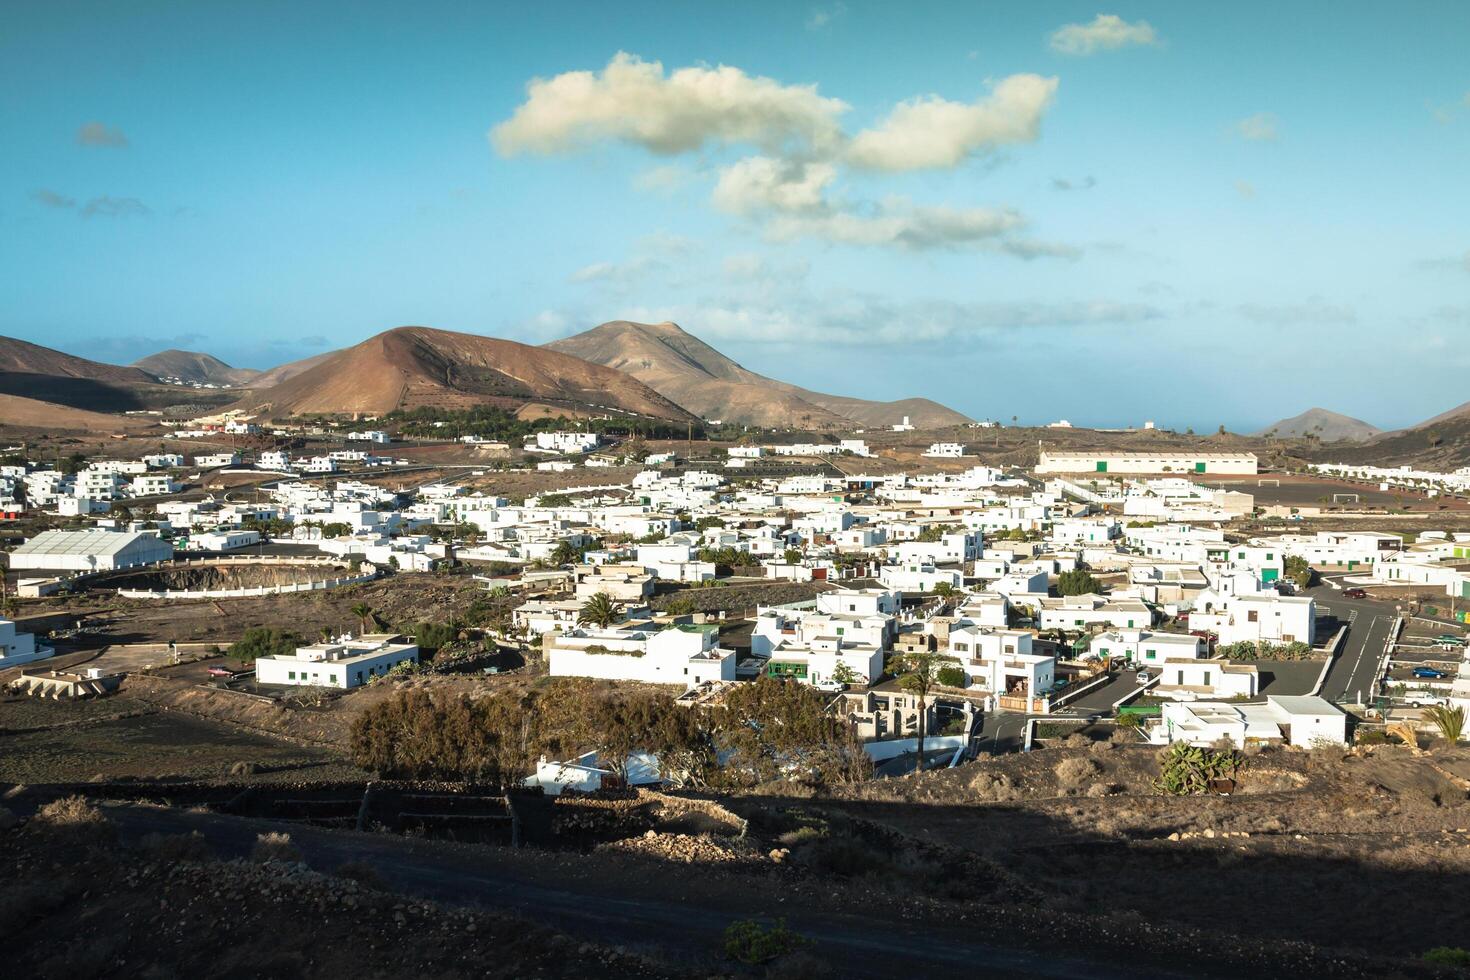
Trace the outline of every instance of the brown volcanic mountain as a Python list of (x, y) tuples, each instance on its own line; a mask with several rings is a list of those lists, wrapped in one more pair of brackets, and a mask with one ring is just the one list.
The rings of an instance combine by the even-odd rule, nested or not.
[(908, 416), (914, 425), (927, 428), (957, 425), (971, 420), (933, 401), (921, 398), (882, 402), (822, 394), (753, 373), (671, 322), (651, 325), (615, 320), (569, 338), (553, 342), (545, 346), (626, 372), (678, 403), (708, 419), (769, 427), (819, 428), (890, 425)]
[(1296, 416), (1281, 420), (1255, 434), (1262, 436), (1282, 438), (1295, 438), (1311, 435), (1325, 442), (1349, 441), (1362, 442), (1381, 434), (1383, 430), (1361, 420), (1321, 408), (1312, 408)]
[(245, 383), (243, 387), (264, 389), (275, 386), (313, 367), (337, 353), (335, 350), (323, 353), (281, 365), (259, 373)]
[(149, 356), (134, 362), (132, 366), (146, 372), (156, 378), (173, 378), (188, 382), (235, 386), (243, 384), (261, 373), (252, 369), (234, 368), (214, 356), (204, 353), (170, 349)]
[(688, 412), (640, 382), (620, 372), (564, 354), (506, 340), (415, 326), (389, 330), (354, 346), (323, 357), (313, 365), (269, 388), (253, 388), (246, 400), (258, 409), (279, 414), (314, 414), (385, 413), (398, 409), (422, 407), (463, 408), (479, 404), (496, 404), (514, 410), (532, 400), (575, 411), (609, 410), (682, 421), (693, 419)]
[(212, 405), (234, 397), (229, 393), (188, 390), (187, 394), (177, 386), (158, 384), (152, 376), (137, 368), (100, 363), (16, 339), (0, 337), (0, 394), (13, 396), (95, 412), (116, 412), (151, 409), (160, 410), (185, 402)]
[(33, 374), (123, 384), (152, 384), (155, 378), (136, 367), (126, 367), (96, 362), (13, 338), (0, 337), (0, 371), (9, 374)]

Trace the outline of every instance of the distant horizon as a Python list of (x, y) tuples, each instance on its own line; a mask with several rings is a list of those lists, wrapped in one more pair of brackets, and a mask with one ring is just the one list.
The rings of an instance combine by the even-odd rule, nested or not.
[(1389, 429), (1415, 424), (1470, 399), (1459, 387), (1470, 362), (1470, 232), (1463, 219), (1464, 161), (1470, 158), (1470, 5), (1247, 1), (1220, 9), (1142, 0), (1122, 5), (827, 2), (671, 9), (651, 0), (484, 7), (445, 3), (199, 5), (178, 0), (144, 4), (20, 4), (1, 39), (0, 190), (0, 333), (120, 364), (168, 347), (207, 351), (236, 366), (265, 368), (349, 345), (396, 323), (422, 324), (541, 345), (611, 319), (672, 320), (752, 370), (811, 389), (874, 398), (927, 397), (972, 416), (1114, 427), (1149, 420), (1178, 429), (1254, 431), (1315, 405)]
[[(1112, 421), (1093, 421), (1078, 417), (1058, 416), (1044, 419), (1015, 412), (1003, 417), (991, 414), (977, 413), (959, 403), (944, 401), (920, 391), (873, 396), (885, 401), (922, 397), (937, 401), (978, 421), (994, 421), (1010, 426), (1011, 415), (1017, 416), (1022, 427), (1043, 428), (1054, 422), (1065, 420), (1075, 427), (1095, 430), (1108, 429), (1143, 429), (1150, 421), (1157, 429), (1181, 432), (1192, 429), (1198, 434), (1207, 435), (1216, 431), (1221, 423), (1217, 422), (1204, 425), (1193, 423), (1172, 424), (1163, 418), (1123, 419)], [(94, 357), (85, 350), (57, 346), (53, 349), (78, 356), (122, 366), (130, 366), (150, 356), (172, 350), (196, 354), (207, 354), (222, 361), (232, 368), (242, 368), (264, 372), (294, 361), (330, 353), (366, 340), (380, 333), (402, 327), (415, 326), (447, 330), (451, 329), (430, 324), (400, 324), (369, 333), (356, 340), (337, 347), (320, 350), (297, 358), (291, 358), (262, 365), (239, 363), (210, 349), (175, 346), (148, 350), (125, 360)], [(1331, 411), (1365, 422), (1386, 432), (1409, 427), (1425, 421), (1429, 416), (1393, 426), (1381, 425), (1370, 419), (1362, 419), (1324, 405), (1314, 405), (1278, 415), (1258, 423), (1246, 423), (1240, 429), (1226, 421), (1227, 430), (1236, 435), (1251, 436), (1265, 431), (1266, 427), (1315, 409)], [(793, 380), (762, 369), (758, 366), (741, 362), (744, 367), (782, 381)], [(680, 324), (676, 324), (684, 331), (702, 340), (698, 333)], [(19, 339), (42, 346), (50, 346), (40, 341), (20, 336)], [(855, 392), (833, 389), (829, 394), (850, 395)], [(494, 335), (465, 330), (458, 332), (490, 337)], [(532, 346), (540, 346), (565, 337), (557, 337)], [(585, 329), (590, 330), (604, 323), (617, 321), (601, 321)], [(585, 331), (578, 330), (564, 336), (570, 337)], [(1445, 411), (1456, 406), (1457, 402), (1439, 411)]]

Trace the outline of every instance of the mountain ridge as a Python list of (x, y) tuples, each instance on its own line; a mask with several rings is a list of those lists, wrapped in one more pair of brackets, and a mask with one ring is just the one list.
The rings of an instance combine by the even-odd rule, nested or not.
[(1253, 434), (1264, 437), (1297, 438), (1313, 435), (1324, 442), (1362, 442), (1384, 434), (1384, 430), (1362, 420), (1340, 413), (1318, 407), (1313, 407), (1295, 416), (1281, 420)]
[(355, 345), (320, 356), (310, 365), (270, 387), (251, 387), (243, 403), (282, 414), (383, 414), (399, 409), (425, 407), (460, 409), (483, 403), (518, 409), (529, 402), (548, 401), (582, 411), (612, 410), (658, 418), (692, 422), (693, 415), (635, 379), (609, 368), (582, 361), (570, 355), (512, 341), (421, 326), (405, 326), (383, 331)]
[(968, 423), (969, 418), (929, 399), (915, 398), (884, 402), (816, 392), (752, 372), (701, 339), (670, 322), (647, 324), (621, 320), (609, 321), (581, 333), (543, 345), (629, 374), (702, 418), (767, 427), (818, 428), (891, 425), (908, 416), (916, 427), (929, 428)]
[(159, 379), (169, 378), (194, 383), (236, 386), (243, 384), (262, 373), (254, 369), (233, 367), (215, 356), (202, 352), (168, 349), (134, 361), (130, 366), (143, 371)]

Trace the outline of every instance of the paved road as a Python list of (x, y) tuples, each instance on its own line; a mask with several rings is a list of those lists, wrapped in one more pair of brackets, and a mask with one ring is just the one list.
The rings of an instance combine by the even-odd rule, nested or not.
[(1107, 683), (1081, 696), (1059, 709), (1054, 713), (1073, 716), (1100, 713), (1106, 715), (1111, 715), (1112, 705), (1140, 686), (1137, 680), (1137, 669), (1122, 669)]
[(1011, 950), (979, 942), (963, 926), (929, 918), (883, 921), (792, 903), (763, 885), (711, 887), (670, 875), (659, 881), (608, 880), (607, 876), (570, 873), (563, 863), (537, 860), (532, 853), (419, 841), (384, 834), (363, 834), (213, 814), (115, 804), (106, 809), (125, 841), (153, 832), (174, 833), (199, 830), (222, 857), (246, 856), (259, 832), (283, 829), (313, 868), (330, 870), (349, 860), (366, 860), (393, 889), (437, 901), (506, 911), (592, 941), (652, 952), (687, 964), (711, 962), (723, 929), (736, 918), (780, 916), (813, 941), (815, 950), (843, 976), (861, 978), (984, 972), (988, 977), (1131, 978), (1178, 975), (1136, 965), (1124, 967), (1060, 955)]
[(1326, 586), (1320, 586), (1307, 592), (1318, 602), (1319, 609), (1326, 607), (1338, 621), (1348, 626), (1348, 631), (1341, 651), (1329, 670), (1321, 695), (1329, 700), (1341, 703), (1356, 702), (1359, 697), (1367, 698), (1381, 662), (1384, 647), (1396, 615), (1395, 604), (1368, 599), (1349, 600), (1338, 591)]
[(994, 712), (983, 715), (981, 731), (975, 742), (978, 752), (983, 755), (991, 755), (1020, 751), (1024, 742), (1024, 732), (1027, 716), (1018, 712)]

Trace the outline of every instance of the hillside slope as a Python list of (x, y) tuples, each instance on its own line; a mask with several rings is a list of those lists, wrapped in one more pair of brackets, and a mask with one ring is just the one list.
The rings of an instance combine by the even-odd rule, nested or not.
[(1255, 434), (1263, 437), (1296, 438), (1312, 435), (1324, 442), (1346, 441), (1362, 442), (1381, 434), (1382, 430), (1364, 421), (1325, 409), (1314, 407), (1296, 416), (1281, 420)]
[(0, 430), (19, 429), (40, 429), (81, 432), (92, 434), (139, 431), (152, 427), (154, 423), (149, 419), (124, 415), (112, 415), (78, 409), (50, 402), (8, 394), (0, 394)]
[(576, 411), (590, 412), (608, 409), (645, 416), (684, 421), (694, 417), (638, 380), (601, 365), (592, 364), (567, 354), (505, 340), (416, 326), (391, 329), (352, 347), (321, 357), (316, 363), (273, 386), (251, 389), (246, 401), (258, 409), (282, 415), (317, 414), (386, 413), (398, 409), (429, 407), (455, 409), (491, 403), (514, 410), (533, 400)]
[(819, 428), (886, 425), (901, 421), (906, 414), (917, 427), (938, 427), (969, 422), (966, 417), (927, 399), (918, 398), (892, 402), (873, 401), (814, 392), (752, 372), (673, 323), (645, 324), (614, 320), (571, 337), (549, 343), (545, 347), (626, 372), (677, 403), (707, 419), (769, 427)]
[(0, 372), (8, 374), (30, 374), (123, 384), (146, 384), (154, 382), (154, 377), (137, 368), (114, 365), (89, 360), (14, 338), (0, 337)]
[(187, 382), (235, 386), (243, 384), (261, 373), (253, 369), (235, 368), (207, 353), (170, 349), (143, 358), (130, 365), (158, 378), (172, 378)]
[(13, 338), (0, 337), (0, 394), (8, 395), (95, 412), (107, 413), (140, 410), (163, 410), (186, 403), (193, 406), (221, 404), (236, 397), (232, 392), (202, 391), (161, 384), (151, 375), (135, 367), (100, 363)]

